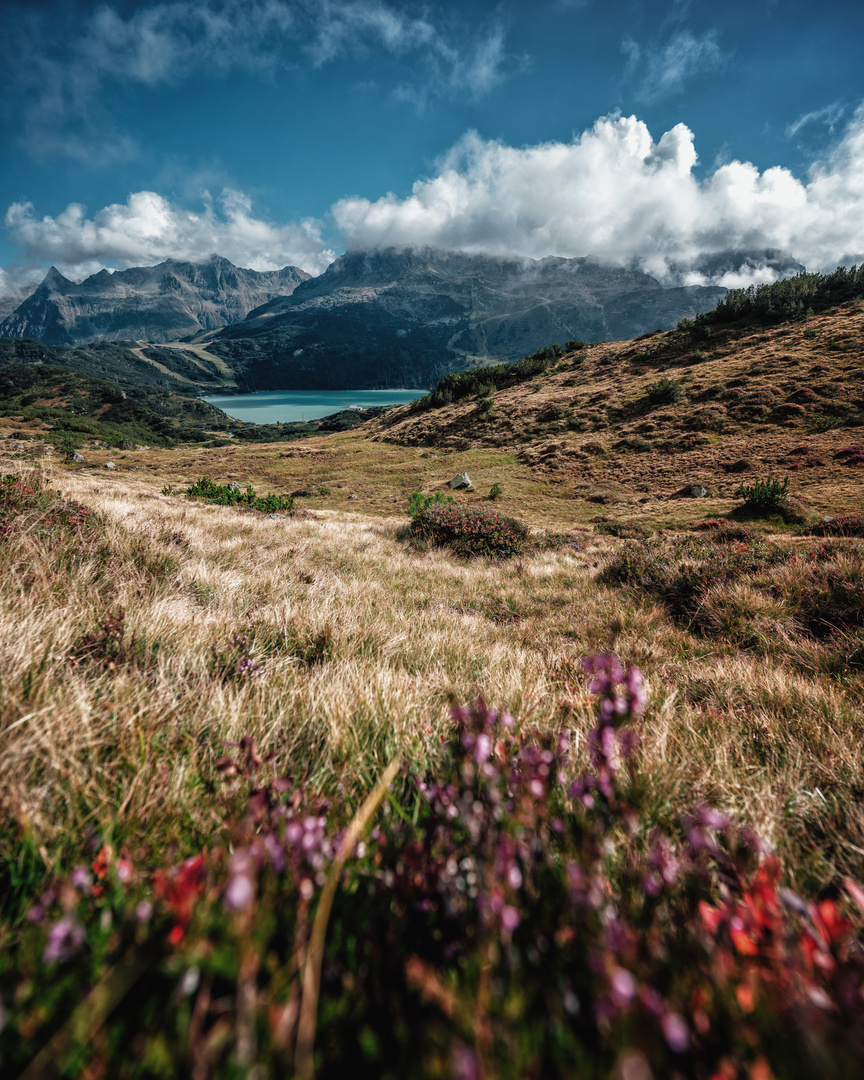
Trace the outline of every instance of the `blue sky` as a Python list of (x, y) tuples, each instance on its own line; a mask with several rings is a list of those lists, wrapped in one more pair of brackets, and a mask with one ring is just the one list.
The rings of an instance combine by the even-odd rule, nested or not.
[(665, 280), (703, 281), (702, 256), (727, 250), (785, 249), (813, 269), (864, 257), (864, 6), (859, 1), (817, 5), (797, 0), (728, 0), (721, 4), (627, 0), (550, 0), (414, 4), (383, 0), (167, 0), (157, 3), (0, 1), (0, 20), (8, 45), (0, 117), (2, 125), (0, 292), (25, 289), (53, 262), (74, 279), (99, 269), (148, 264), (170, 256), (199, 259), (216, 250), (242, 265), (268, 269), (293, 262), (317, 273), (345, 247), (424, 243), (529, 256), (590, 254), (646, 269)]

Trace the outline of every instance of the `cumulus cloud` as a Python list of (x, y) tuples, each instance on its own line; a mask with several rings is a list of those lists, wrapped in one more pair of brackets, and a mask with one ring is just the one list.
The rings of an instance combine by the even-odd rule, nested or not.
[(627, 58), (627, 75), (638, 78), (640, 96), (647, 100), (655, 100), (680, 92), (689, 81), (721, 69), (731, 57), (720, 49), (717, 30), (711, 30), (700, 36), (696, 36), (688, 30), (682, 30), (675, 33), (665, 45), (641, 46), (631, 38), (626, 38), (622, 43), (622, 51)]
[[(864, 261), (864, 109), (861, 105), (829, 151), (802, 178), (779, 166), (760, 171), (754, 164), (733, 159), (699, 176), (694, 134), (680, 123), (655, 140), (645, 123), (633, 116), (608, 115), (571, 141), (516, 148), (469, 133), (444, 158), (435, 176), (417, 181), (408, 197), (345, 198), (332, 205), (329, 223), (345, 248), (427, 246), (508, 256), (589, 256), (647, 271), (666, 284), (716, 283), (731, 286), (773, 280), (791, 264), (782, 251), (815, 271)], [(11, 240), (22, 246), (28, 265), (44, 267), (53, 262), (70, 277), (80, 278), (105, 266), (116, 268), (153, 263), (168, 257), (199, 261), (215, 251), (241, 265), (263, 270), (293, 264), (320, 273), (334, 256), (323, 240), (325, 223), (316, 219), (280, 225), (257, 217), (247, 196), (228, 188), (193, 212), (176, 205), (155, 192), (141, 191), (90, 216), (76, 203), (55, 217), (39, 217), (30, 203), (14, 203), (5, 216)]]
[(323, 270), (335, 256), (323, 243), (320, 223), (311, 219), (279, 226), (255, 216), (249, 198), (237, 190), (225, 189), (217, 201), (206, 196), (202, 210), (195, 212), (178, 207), (153, 191), (131, 193), (125, 204), (113, 204), (88, 217), (83, 206), (73, 203), (55, 217), (37, 217), (31, 203), (14, 203), (8, 210), (4, 219), (11, 239), (22, 247), (25, 263), (15, 276), (5, 277), (7, 291), (20, 286), (24, 277), (42, 277), (46, 266), (52, 262), (69, 278), (78, 280), (103, 268), (119, 269), (153, 264), (168, 258), (200, 262), (215, 252), (244, 267), (261, 270), (297, 265), (314, 274)]
[[(761, 171), (751, 163), (731, 160), (701, 179), (694, 171), (698, 159), (691, 130), (679, 123), (655, 142), (645, 123), (632, 116), (607, 115), (570, 143), (554, 142), (518, 149), (468, 133), (441, 163), (437, 176), (416, 182), (409, 197), (346, 198), (333, 205), (332, 215), (347, 247), (428, 246), (531, 257), (592, 255), (645, 270), (666, 282), (704, 283), (711, 276), (700, 268), (710, 254), (746, 252), (751, 258), (741, 260), (749, 279), (770, 280), (777, 276), (768, 256), (761, 265), (753, 256), (770, 249), (786, 251), (814, 270), (864, 259), (864, 109), (861, 105), (829, 155), (812, 167), (805, 180), (778, 166)], [(726, 269), (719, 278), (720, 284), (739, 285), (742, 273)]]
[(104, 3), (73, 29), (49, 23), (47, 16), (31, 10), (8, 16), (6, 29), (10, 45), (6, 52), (6, 108), (17, 120), (26, 146), (35, 157), (65, 156), (108, 163), (134, 156), (139, 150), (113, 113), (111, 87), (150, 88), (180, 82), (196, 75), (246, 70), (263, 76), (281, 69), (317, 68), (344, 57), (377, 55), (412, 61), (412, 80), (400, 87), (399, 96), (425, 101), (432, 95), (468, 94), (480, 98), (525, 62), (506, 53), (502, 24), (494, 18), (481, 26), (437, 26), (429, 14), (410, 14), (397, 4), (376, 0), (169, 0), (132, 9), (128, 14)]

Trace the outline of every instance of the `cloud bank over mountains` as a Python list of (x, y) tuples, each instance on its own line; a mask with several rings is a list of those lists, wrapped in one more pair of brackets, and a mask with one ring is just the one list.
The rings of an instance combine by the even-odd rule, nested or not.
[(240, 192), (225, 188), (217, 201), (205, 193), (203, 210), (194, 212), (174, 205), (152, 190), (131, 193), (125, 204), (112, 204), (88, 218), (82, 205), (71, 204), (58, 216), (37, 218), (31, 203), (14, 203), (5, 214), (5, 223), (12, 239), (23, 247), (25, 259), (30, 265), (54, 263), (67, 277), (78, 280), (105, 267), (115, 269), (152, 264), (170, 258), (198, 263), (216, 252), (237, 265), (256, 270), (272, 270), (295, 264), (313, 274), (320, 273), (336, 256), (324, 243), (319, 222), (311, 219), (279, 225), (255, 217), (249, 198)]
[(571, 141), (516, 148), (469, 133), (441, 160), (435, 176), (418, 180), (405, 198), (390, 193), (376, 200), (348, 196), (334, 203), (326, 219), (276, 224), (257, 217), (247, 196), (228, 189), (215, 201), (205, 196), (203, 209), (194, 212), (175, 205), (155, 192), (141, 191), (88, 217), (84, 208), (74, 203), (55, 217), (39, 217), (30, 203), (13, 203), (4, 218), (12, 240), (21, 246), (29, 268), (55, 263), (65, 275), (78, 279), (103, 267), (119, 268), (156, 262), (168, 257), (198, 261), (217, 251), (236, 264), (255, 269), (274, 269), (290, 263), (317, 274), (334, 258), (333, 250), (427, 245), (465, 251), (534, 257), (587, 255), (647, 271), (667, 284), (719, 284), (734, 286), (777, 276), (769, 266), (706, 272), (706, 258), (720, 253), (783, 250), (814, 270), (864, 261), (864, 105), (859, 107), (828, 153), (801, 179), (780, 166), (760, 171), (751, 163), (731, 160), (700, 176), (693, 131), (679, 123), (655, 141), (645, 123), (633, 116), (608, 115)]
[[(735, 160), (699, 178), (693, 132), (680, 123), (654, 141), (646, 125), (635, 117), (607, 116), (569, 143), (550, 143), (519, 149), (469, 134), (449, 153), (435, 177), (417, 182), (407, 198), (344, 199), (333, 205), (332, 214), (344, 243), (350, 247), (424, 244), (500, 254), (517, 253), (532, 257), (593, 255), (647, 271), (662, 280), (691, 284), (709, 283), (697, 268), (706, 256), (727, 251), (785, 250), (814, 270), (864, 258), (864, 109), (861, 105), (827, 158), (814, 165), (805, 181), (780, 166), (760, 172), (753, 164)], [(733, 272), (714, 283), (732, 286), (744, 283)]]

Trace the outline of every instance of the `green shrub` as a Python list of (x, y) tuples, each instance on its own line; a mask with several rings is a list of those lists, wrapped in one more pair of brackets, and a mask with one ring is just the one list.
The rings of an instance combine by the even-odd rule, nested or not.
[(823, 432), (835, 429), (844, 425), (844, 420), (840, 417), (821, 415), (816, 415), (808, 423), (808, 428), (814, 432)]
[(498, 364), (462, 372), (455, 372), (447, 375), (426, 395), (413, 401), (409, 407), (412, 413), (423, 412), (477, 395), (486, 397), (496, 389), (515, 385), (544, 373), (565, 354), (560, 344), (554, 343), (511, 363)]
[[(273, 493), (260, 497), (256, 495), (251, 484), (244, 490), (235, 490), (227, 485), (217, 485), (212, 479), (204, 477), (200, 479), (183, 493), (188, 499), (199, 499), (209, 503), (226, 506), (244, 506), (264, 512), (291, 511), (294, 505), (293, 496), (278, 495)], [(162, 494), (173, 494), (174, 492), (165, 488)]]
[(779, 510), (787, 503), (789, 492), (789, 480), (788, 475), (782, 483), (775, 479), (757, 480), (751, 485), (741, 484), (738, 490), (739, 497), (743, 499), (746, 507), (762, 511)]
[(417, 490), (410, 495), (408, 514), (413, 518), (424, 512), (431, 506), (451, 504), (455, 502), (453, 496), (438, 492), (427, 496)]
[(665, 404), (677, 402), (681, 396), (681, 385), (675, 380), (667, 377), (663, 377), (650, 384), (646, 391), (646, 396), (649, 402), (653, 405)]
[(505, 558), (522, 555), (529, 547), (529, 535), (527, 527), (516, 519), (507, 517), (494, 510), (479, 507), (453, 505), (430, 505), (413, 517), (409, 532), (440, 546), (446, 546), (459, 555), (467, 557), (482, 556)]
[(500, 497), (502, 493), (502, 489), (500, 484), (494, 483), (490, 489), (489, 495), (489, 499), (493, 501)]
[[(781, 281), (740, 289), (730, 289), (714, 310), (698, 314), (695, 320), (681, 320), (678, 329), (694, 332), (707, 329), (712, 325), (743, 321), (777, 322), (812, 317), (815, 313), (864, 296), (864, 265), (853, 267), (840, 267), (828, 274), (803, 272)], [(817, 336), (814, 328), (807, 328), (804, 332), (807, 337)]]

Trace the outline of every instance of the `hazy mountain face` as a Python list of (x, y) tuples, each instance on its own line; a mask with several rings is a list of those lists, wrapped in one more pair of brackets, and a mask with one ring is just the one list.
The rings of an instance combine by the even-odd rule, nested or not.
[(666, 289), (646, 274), (581, 259), (548, 258), (538, 261), (430, 250), (389, 250), (348, 253), (335, 261), (324, 274), (301, 284), (289, 297), (277, 298), (250, 312), (243, 322), (224, 329), (208, 347), (229, 361), (243, 388), (352, 388), (394, 386), (425, 386), (449, 372), (473, 365), (512, 360), (551, 342), (627, 339), (651, 330), (673, 328), (681, 318), (715, 307), (726, 289), (696, 286)]
[(0, 336), (37, 338), (51, 345), (75, 345), (100, 340), (144, 340), (154, 342), (169, 341), (241, 321), (250, 310), (274, 298), (287, 296), (311, 275), (291, 265), (278, 271), (257, 271), (239, 268), (215, 254), (203, 265), (169, 260), (155, 266), (135, 268), (113, 273), (104, 270), (75, 285), (52, 267), (40, 286), (0, 324)]

